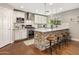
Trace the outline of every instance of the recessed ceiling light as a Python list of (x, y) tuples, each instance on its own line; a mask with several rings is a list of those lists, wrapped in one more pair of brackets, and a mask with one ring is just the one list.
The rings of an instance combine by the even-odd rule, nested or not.
[(35, 10), (36, 13), (38, 13), (38, 10)]
[(25, 8), (22, 6), (20, 6), (20, 8)]
[(64, 8), (59, 8), (61, 10)]
[(49, 5), (53, 5), (53, 3), (49, 3)]

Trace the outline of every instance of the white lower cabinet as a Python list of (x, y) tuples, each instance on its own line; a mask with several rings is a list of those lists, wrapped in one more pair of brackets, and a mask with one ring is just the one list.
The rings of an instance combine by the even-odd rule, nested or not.
[(21, 30), (21, 38), (23, 39), (27, 38), (27, 30)]
[(22, 30), (18, 29), (20, 30), (15, 30), (15, 40), (21, 40), (27, 38), (27, 30), (25, 29), (20, 29)]

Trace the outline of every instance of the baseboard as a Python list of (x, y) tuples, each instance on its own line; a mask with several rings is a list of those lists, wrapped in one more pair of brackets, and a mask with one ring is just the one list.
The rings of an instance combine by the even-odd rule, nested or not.
[(13, 41), (9, 42), (11, 43), (15, 42)]
[(75, 41), (79, 41), (79, 39), (77, 38), (72, 38), (71, 40)]
[(18, 42), (28, 40), (28, 38), (24, 38), (26, 39), (15, 40), (14, 42)]
[(9, 43), (1, 47), (0, 48), (1, 49), (11, 44), (12, 43)]

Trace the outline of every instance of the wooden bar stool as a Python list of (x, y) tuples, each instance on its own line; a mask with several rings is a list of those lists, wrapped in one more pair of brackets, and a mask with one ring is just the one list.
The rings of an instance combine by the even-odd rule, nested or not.
[(62, 45), (63, 35), (60, 33), (57, 34), (58, 39), (57, 40), (58, 48), (61, 49), (62, 47)]
[(57, 38), (55, 34), (50, 34), (47, 38), (48, 42), (49, 40), (50, 49), (50, 53), (52, 56), (52, 43), (55, 44)]
[(57, 54), (61, 54), (62, 52), (62, 41), (63, 37), (61, 33), (62, 32), (59, 32), (56, 34), (57, 38), (56, 48), (57, 50), (56, 49), (57, 53)]
[(64, 35), (65, 39), (65, 45), (68, 46), (70, 40), (71, 40), (69, 32), (65, 32), (64, 34), (66, 35)]

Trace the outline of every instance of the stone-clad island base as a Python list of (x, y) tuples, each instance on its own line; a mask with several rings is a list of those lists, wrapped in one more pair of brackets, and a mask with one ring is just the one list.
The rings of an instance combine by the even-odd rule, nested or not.
[(61, 29), (63, 30), (51, 31), (45, 32), (35, 31), (34, 43), (35, 47), (36, 47), (41, 50), (41, 51), (46, 49), (47, 47), (48, 49), (49, 41), (47, 39), (47, 38), (51, 33), (53, 35), (54, 34), (58, 35), (56, 34), (64, 32), (69, 32), (69, 29)]

